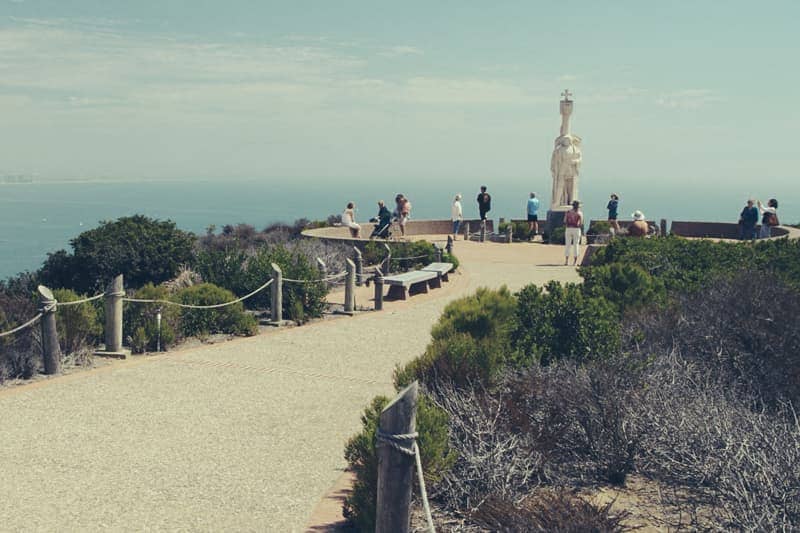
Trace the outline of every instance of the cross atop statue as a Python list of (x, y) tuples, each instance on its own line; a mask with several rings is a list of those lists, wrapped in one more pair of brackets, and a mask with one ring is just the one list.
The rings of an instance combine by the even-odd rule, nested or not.
[(566, 90), (562, 93), (561, 94), (564, 98), (563, 102), (564, 101), (571, 101), (570, 98), (573, 94), (574, 93), (570, 93), (568, 89), (564, 89)]

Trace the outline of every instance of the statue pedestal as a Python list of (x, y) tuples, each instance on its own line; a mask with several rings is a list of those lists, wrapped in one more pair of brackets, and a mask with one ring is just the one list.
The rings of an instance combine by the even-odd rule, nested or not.
[(558, 206), (547, 210), (547, 217), (544, 231), (549, 235), (553, 230), (564, 225), (564, 221), (565, 213), (572, 208), (569, 206)]

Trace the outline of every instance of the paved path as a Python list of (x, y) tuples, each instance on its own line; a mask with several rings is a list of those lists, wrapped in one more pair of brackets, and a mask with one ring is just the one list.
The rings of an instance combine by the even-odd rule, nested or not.
[(459, 243), (455, 243), (464, 273), (438, 289), (403, 302), (387, 302), (384, 312), (341, 318), (298, 328), (273, 331), (255, 337), (131, 360), (0, 392), (0, 530), (38, 531), (303, 531), (314, 507), (344, 471), (343, 443), (360, 428), (359, 414), (376, 394), (392, 395), (391, 377), (394, 367), (423, 353), (432, 326), (447, 302), (483, 286), (507, 285), (514, 290), (529, 282), (579, 279), (574, 268), (557, 266), (563, 259), (560, 246)]

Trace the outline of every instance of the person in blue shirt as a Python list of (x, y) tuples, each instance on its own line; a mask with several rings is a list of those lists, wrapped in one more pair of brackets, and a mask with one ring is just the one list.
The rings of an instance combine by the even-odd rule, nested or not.
[(618, 195), (612, 193), (610, 196), (610, 200), (607, 205), (608, 213), (608, 221), (614, 230), (615, 234), (619, 234), (620, 228), (618, 222), (618, 217), (619, 199)]
[(540, 202), (535, 193), (531, 192), (527, 204), (527, 219), (532, 237), (538, 235), (538, 210)]
[(759, 212), (752, 199), (748, 199), (748, 200), (740, 215), (739, 221), (740, 229), (740, 240), (753, 240), (757, 238), (756, 226), (759, 218)]

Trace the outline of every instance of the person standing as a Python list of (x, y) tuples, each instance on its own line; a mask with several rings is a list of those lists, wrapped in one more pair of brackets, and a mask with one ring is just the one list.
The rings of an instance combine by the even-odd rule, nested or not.
[(407, 222), (410, 217), (411, 205), (409, 200), (402, 194), (398, 194), (395, 199), (396, 201), (396, 213), (402, 238), (405, 236), (405, 229)]
[(757, 202), (758, 208), (761, 214), (761, 226), (759, 238), (767, 238), (771, 237), (771, 227), (779, 225), (777, 214), (778, 201), (773, 198), (768, 201), (767, 206), (763, 206), (760, 200)]
[(456, 194), (453, 202), (451, 208), (452, 231), (453, 235), (453, 240), (456, 240), (459, 230), (461, 222), (463, 219), (463, 212), (461, 202), (462, 194)]
[(488, 187), (482, 185), (480, 188), (480, 192), (477, 197), (478, 209), (479, 209), (480, 219), (482, 221), (486, 220), (486, 215), (491, 209), (491, 198), (490, 194), (486, 192)]
[(607, 205), (608, 215), (608, 221), (613, 229), (615, 234), (619, 234), (620, 228), (618, 222), (618, 215), (619, 199), (618, 195), (612, 193), (610, 196), (610, 200)]
[(753, 199), (748, 199), (746, 205), (740, 214), (739, 223), (741, 229), (740, 236), (740, 240), (754, 240), (757, 236), (756, 227), (759, 217), (759, 211), (754, 205)]
[(572, 202), (572, 209), (566, 212), (564, 217), (565, 225), (565, 265), (569, 264), (570, 251), (574, 246), (574, 252), (573, 265), (577, 264), (578, 257), (580, 253), (580, 246), (581, 232), (583, 224), (583, 214), (580, 210), (580, 202), (576, 200)]
[(538, 210), (540, 201), (536, 197), (536, 193), (531, 192), (527, 204), (527, 219), (529, 227), (529, 231), (531, 232), (531, 238), (535, 237), (538, 233)]

